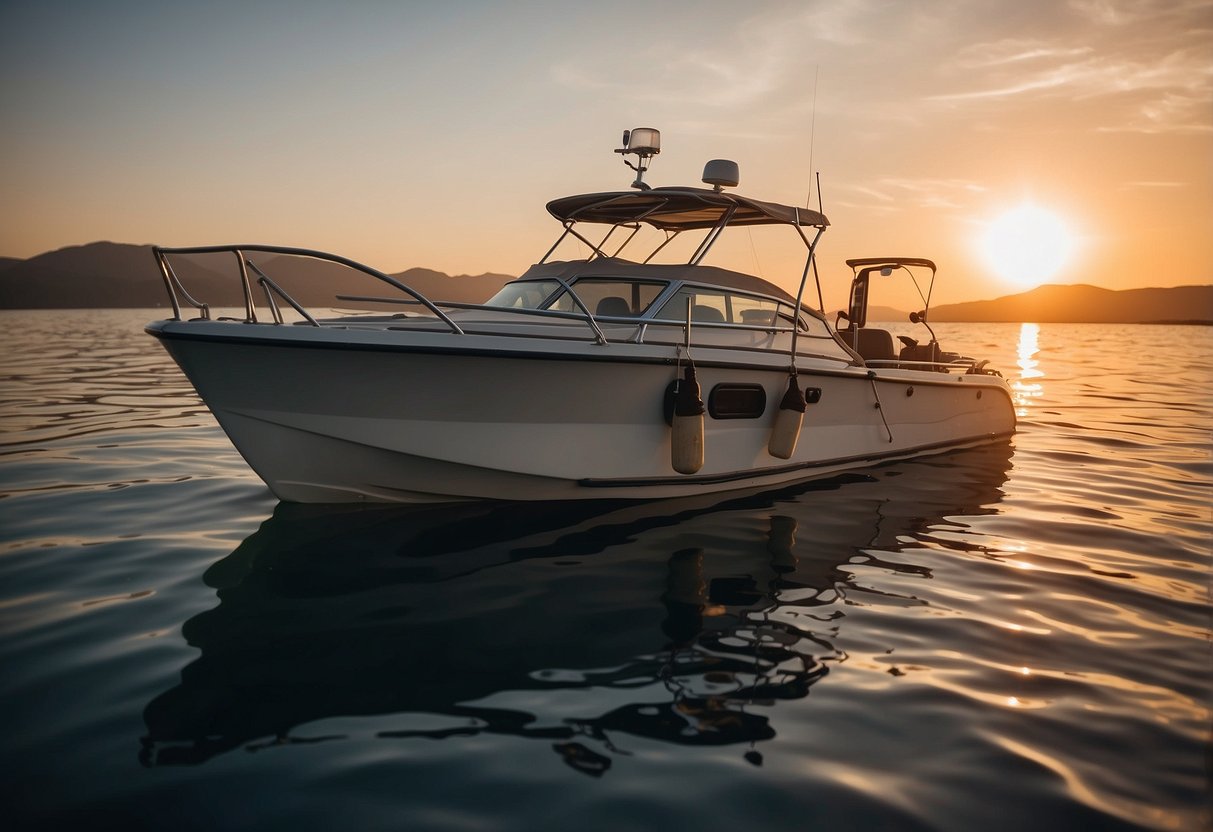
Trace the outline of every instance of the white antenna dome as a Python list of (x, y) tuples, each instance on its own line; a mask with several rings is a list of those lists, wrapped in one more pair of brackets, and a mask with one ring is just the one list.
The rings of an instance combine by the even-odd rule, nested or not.
[(739, 169), (736, 161), (721, 159), (707, 161), (704, 169), (702, 180), (705, 184), (713, 185), (716, 191), (720, 191), (725, 187), (736, 187), (739, 183)]

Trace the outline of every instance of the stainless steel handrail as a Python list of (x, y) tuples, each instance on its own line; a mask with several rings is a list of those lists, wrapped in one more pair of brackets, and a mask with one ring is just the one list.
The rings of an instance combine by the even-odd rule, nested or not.
[[(174, 311), (174, 318), (180, 321), (180, 308), (176, 294), (179, 290), (187, 301), (203, 312), (203, 317), (209, 319), (209, 305), (198, 302), (187, 292), (168, 261), (168, 255), (210, 254), (230, 252), (235, 253), (243, 264), (245, 260), (243, 252), (257, 252), (305, 257), (332, 262), (359, 271), (384, 282), (406, 293), (422, 304), (447, 325), (454, 334), (464, 335), (463, 330), (431, 301), (423, 295), (405, 284), (373, 268), (341, 256), (321, 251), (301, 248), (255, 244), (188, 247), (154, 247), (153, 252), (159, 264)], [(255, 323), (255, 315), (252, 311), (251, 289), (242, 268), (242, 281), (246, 303), (246, 322)], [(275, 283), (272, 287), (299, 312), (303, 308)]]
[(254, 263), (246, 258), (243, 262), (257, 273), (259, 283), (265, 291), (277, 324), (283, 323), (281, 314), (269, 291), (271, 289), (290, 305), (313, 326), (317, 327), (321, 326), (312, 316), (274, 281), (270, 278)]
[(194, 299), (186, 289), (177, 276), (166, 256), (174, 250), (153, 246), (153, 254), (159, 264), (174, 313), (174, 319), (181, 320), (181, 311), (176, 292), (180, 291), (188, 303), (196, 308), (202, 315), (203, 319), (210, 320), (209, 305)]
[(597, 343), (604, 346), (608, 343), (594, 316), (585, 305), (569, 283), (559, 277), (553, 277), (565, 290), (574, 302), (584, 313), (586, 322), (590, 325), (594, 332), (596, 337)]
[[(247, 270), (249, 266), (256, 268), (251, 262), (246, 259), (242, 251), (236, 249), (235, 254), (240, 272), (240, 277), (246, 308), (246, 322), (257, 322), (255, 306), (253, 302), (252, 291)], [(276, 304), (263, 283), (262, 285), (276, 322), (281, 323), (281, 316)]]
[[(566, 290), (582, 312), (566, 312), (550, 309), (537, 309), (522, 307), (508, 307), (449, 301), (441, 301), (437, 304), (445, 308), (464, 310), (481, 310), (512, 314), (554, 317), (585, 322), (593, 329), (596, 342), (602, 345), (609, 343), (598, 324), (600, 322), (640, 325), (641, 321), (638, 317), (600, 316), (591, 314), (571, 286), (559, 278), (552, 278)], [(418, 302), (413, 300), (372, 296), (350, 295), (337, 295), (335, 299), (359, 302), (411, 305)]]
[[(585, 320), (585, 315), (574, 312), (562, 312), (558, 309), (535, 309), (528, 307), (491, 306), (487, 303), (465, 303), (457, 301), (439, 301), (439, 305), (447, 309), (482, 309), (486, 312), (501, 312), (513, 315), (534, 315), (541, 318), (562, 318), (568, 320)], [(630, 324), (634, 326), (686, 326), (687, 321), (664, 318), (641, 318), (630, 315), (593, 315), (599, 324)], [(740, 330), (759, 332), (792, 332), (792, 326), (777, 326), (765, 324), (731, 324), (726, 321), (695, 320), (695, 327), (705, 326), (709, 329)], [(410, 307), (417, 302), (401, 297), (378, 297), (370, 295), (336, 295), (338, 301), (357, 301), (365, 303), (392, 303)], [(827, 342), (834, 339), (829, 335), (807, 335), (812, 338), (824, 338)]]
[[(539, 309), (524, 307), (509, 307), (450, 301), (439, 301), (440, 306), (451, 309), (493, 312), (583, 321), (587, 318), (584, 314), (550, 309)], [(794, 327), (786, 326), (722, 322), (694, 321), (696, 328), (701, 328), (778, 333), (791, 333)], [(644, 326), (652, 325), (680, 328), (685, 327), (685, 322), (672, 319), (594, 315), (593, 319), (599, 323)], [(413, 305), (419, 302), (410, 299), (392, 298), (376, 296), (336, 295), (337, 300), (404, 305)], [(834, 340), (830, 335), (807, 335), (804, 337)]]
[[(579, 311), (540, 310), (443, 301), (436, 303), (405, 284), (375, 269), (341, 256), (315, 250), (269, 245), (224, 245), (192, 247), (153, 247), (174, 311), (174, 319), (181, 320), (178, 293), (202, 313), (204, 319), (209, 319), (210, 307), (191, 296), (173, 270), (168, 256), (233, 252), (240, 258), (240, 279), (246, 302), (246, 322), (257, 323), (247, 269), (251, 269), (259, 276), (255, 282), (264, 290), (275, 324), (283, 323), (281, 312), (274, 298), (275, 294), (284, 300), (312, 326), (324, 326), (284, 289), (244, 254), (248, 251), (305, 257), (332, 262), (362, 272), (404, 292), (407, 298), (348, 295), (334, 295), (339, 300), (400, 304), (417, 304), (423, 306), (455, 334), (463, 335), (468, 333), (440, 308), (487, 311), (565, 319), (585, 323), (592, 330), (595, 342), (601, 346), (610, 343), (599, 324), (635, 326), (637, 332), (627, 340), (642, 344), (648, 327), (683, 328), (685, 321), (617, 316), (597, 316), (592, 313), (569, 283), (558, 277), (553, 278), (568, 294)], [(696, 321), (696, 329), (765, 332), (773, 334), (796, 333), (797, 328), (789, 326)]]
[(973, 367), (973, 362), (962, 360), (939, 360), (935, 361), (915, 360), (904, 360), (897, 358), (890, 359), (864, 359), (865, 366), (893, 369), (928, 370), (938, 372), (948, 373), (952, 369), (962, 369), (967, 371)]

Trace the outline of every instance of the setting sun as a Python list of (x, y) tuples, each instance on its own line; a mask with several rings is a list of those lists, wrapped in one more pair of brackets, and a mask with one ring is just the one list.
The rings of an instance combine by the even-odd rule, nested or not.
[(1023, 286), (1036, 286), (1054, 276), (1067, 262), (1075, 246), (1075, 239), (1063, 220), (1056, 215), (1031, 203), (1025, 203), (1002, 214), (987, 225), (980, 239), (980, 250), (988, 265), (1004, 280)]

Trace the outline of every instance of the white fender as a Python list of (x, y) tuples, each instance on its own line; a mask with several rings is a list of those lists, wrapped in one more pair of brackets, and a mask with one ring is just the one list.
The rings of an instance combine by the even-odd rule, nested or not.
[(671, 447), (671, 459), (673, 470), (683, 474), (695, 474), (702, 468), (704, 463), (704, 406), (693, 366), (687, 365), (685, 376), (678, 386), (672, 420)]
[(794, 453), (802, 427), (806, 405), (804, 395), (798, 386), (796, 376), (789, 376), (788, 387), (778, 409), (768, 444), (768, 452), (771, 456), (782, 459), (790, 459)]

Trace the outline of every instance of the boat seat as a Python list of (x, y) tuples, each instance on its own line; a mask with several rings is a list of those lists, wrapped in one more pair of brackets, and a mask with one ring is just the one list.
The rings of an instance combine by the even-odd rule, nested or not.
[(725, 323), (724, 314), (718, 309), (714, 307), (706, 305), (695, 305), (692, 309), (692, 321), (716, 323)]
[(865, 361), (895, 362), (897, 359), (892, 336), (887, 330), (868, 328), (858, 328), (858, 345), (856, 350)]
[(601, 299), (596, 306), (595, 316), (614, 317), (632, 317), (634, 316), (630, 306), (624, 298), (616, 296), (608, 296)]

